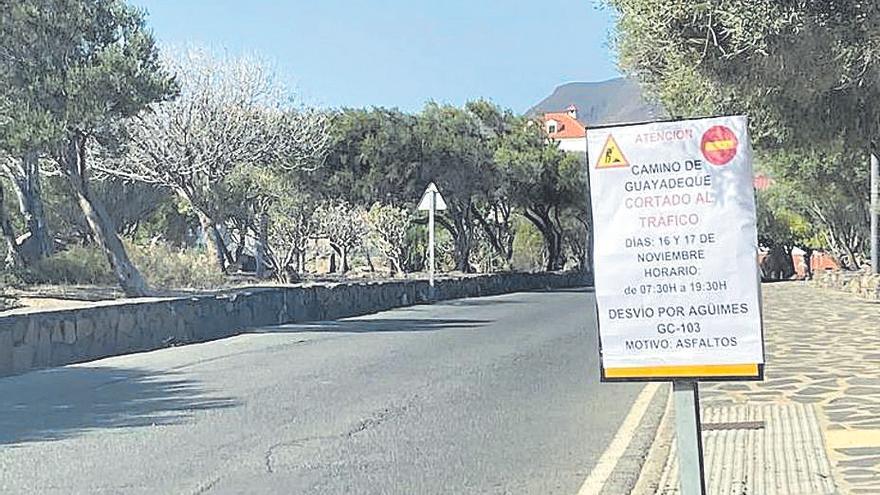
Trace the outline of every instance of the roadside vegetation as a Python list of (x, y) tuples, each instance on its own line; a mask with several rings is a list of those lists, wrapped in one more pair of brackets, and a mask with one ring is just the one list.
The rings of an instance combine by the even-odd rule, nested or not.
[(780, 2), (773, 0), (738, 2), (608, 0), (619, 13), (614, 41), (622, 70), (639, 81), (675, 117), (693, 117), (722, 114), (748, 114), (760, 171), (772, 178), (771, 186), (758, 193), (760, 243), (769, 250), (770, 270), (792, 274), (790, 253), (794, 247), (804, 250), (806, 257), (819, 248), (832, 254), (842, 268), (855, 269), (865, 264), (869, 248), (869, 151), (880, 135), (880, 40), (880, 12), (875, 2)]
[(582, 158), (563, 152), (546, 139), (541, 126), (487, 101), (473, 101), (461, 108), (431, 103), (415, 114), (384, 108), (324, 110), (309, 107), (281, 83), (270, 62), (255, 56), (232, 56), (202, 49), (158, 49), (142, 12), (119, 0), (22, 0), (0, 11), (0, 278), (5, 290), (37, 284), (117, 284), (128, 297), (144, 296), (167, 288), (214, 288), (259, 280), (295, 282), (318, 274), (400, 276), (425, 270), (426, 218), (414, 209), (426, 185), (435, 181), (450, 207), (438, 217), (438, 259), (441, 270), (469, 273), (504, 270), (577, 269), (587, 266), (588, 195)]

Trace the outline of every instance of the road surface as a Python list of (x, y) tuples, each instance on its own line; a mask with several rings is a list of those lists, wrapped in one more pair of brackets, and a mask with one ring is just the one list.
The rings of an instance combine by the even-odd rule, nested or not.
[(575, 494), (606, 448), (642, 386), (598, 384), (592, 294), (582, 290), (558, 290), (469, 299), (405, 308), (347, 320), (266, 328), (232, 338), (41, 371), (0, 379), (0, 490), (4, 493), (194, 493), (462, 494), (469, 493)]

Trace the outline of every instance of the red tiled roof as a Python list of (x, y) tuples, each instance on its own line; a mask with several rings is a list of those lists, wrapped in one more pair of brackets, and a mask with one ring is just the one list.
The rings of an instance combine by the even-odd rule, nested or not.
[(774, 182), (772, 178), (764, 174), (760, 173), (755, 175), (753, 181), (755, 189), (760, 190), (766, 190), (772, 186)]
[(586, 134), (585, 128), (582, 124), (565, 112), (555, 112), (553, 113), (545, 113), (542, 120), (545, 124), (549, 120), (555, 120), (557, 123), (557, 132), (547, 134), (552, 139), (583, 138)]

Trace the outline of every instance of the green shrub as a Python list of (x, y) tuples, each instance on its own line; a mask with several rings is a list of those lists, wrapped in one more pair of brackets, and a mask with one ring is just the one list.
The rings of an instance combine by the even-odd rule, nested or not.
[[(224, 276), (215, 266), (211, 257), (202, 250), (188, 249), (178, 249), (159, 244), (146, 246), (126, 242), (126, 249), (135, 266), (140, 270), (150, 286), (157, 289), (182, 288), (207, 289), (220, 287), (224, 281)], [(117, 281), (102, 250), (93, 246), (73, 246), (37, 263), (29, 269), (25, 278), (27, 282), (34, 284), (111, 285), (116, 285)]]
[(6, 310), (15, 308), (20, 306), (16, 297), (10, 294), (5, 294), (0, 291), (0, 311), (4, 311)]
[(512, 264), (514, 269), (518, 271), (535, 271), (544, 269), (544, 258), (545, 254), (544, 241), (540, 231), (531, 223), (525, 220), (517, 218), (515, 221), (515, 233)]
[(23, 283), (17, 272), (9, 272), (0, 267), (0, 311), (14, 308), (19, 306), (17, 297), (9, 291), (11, 289), (20, 287)]
[(102, 285), (116, 284), (116, 280), (104, 253), (98, 248), (90, 246), (72, 246), (67, 249), (37, 262), (29, 268), (26, 277), (28, 283), (49, 284)]
[(127, 244), (127, 248), (134, 264), (139, 268), (150, 286), (156, 288), (184, 288), (207, 289), (218, 288), (224, 284), (225, 278), (216, 265), (213, 258), (204, 250), (194, 249), (178, 249), (162, 244), (151, 245), (147, 246), (141, 245)]
[(0, 267), (0, 294), (2, 294), (4, 289), (19, 288), (26, 282), (22, 277), (22, 271), (18, 269), (8, 270), (4, 268)]

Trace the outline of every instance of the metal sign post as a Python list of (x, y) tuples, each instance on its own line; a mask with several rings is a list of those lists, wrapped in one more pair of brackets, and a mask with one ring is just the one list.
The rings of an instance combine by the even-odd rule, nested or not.
[(673, 385), (673, 395), (675, 410), (675, 422), (679, 462), (680, 484), (680, 491), (682, 495), (706, 495), (705, 487), (699, 405), (698, 382), (694, 380), (674, 380)]
[(429, 268), (429, 285), (434, 288), (435, 260), (435, 253), (434, 248), (435, 240), (434, 236), (435, 222), (436, 198), (436, 192), (427, 192), (430, 196), (430, 205), (429, 212), (428, 231), (429, 241), (428, 246)]
[(872, 273), (876, 274), (880, 273), (880, 248), (878, 248), (878, 239), (880, 239), (880, 226), (878, 226), (878, 215), (880, 215), (880, 160), (878, 160), (877, 151), (872, 143), (870, 157), (870, 244), (871, 266)]
[(435, 268), (435, 214), (437, 210), (445, 210), (447, 206), (445, 201), (433, 181), (428, 186), (421, 199), (417, 209), (423, 211), (428, 210), (428, 263), (429, 281), (430, 287), (434, 288)]

